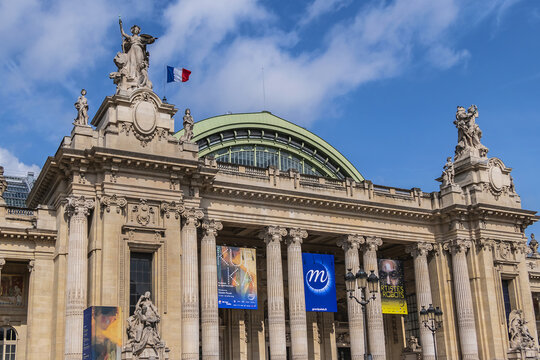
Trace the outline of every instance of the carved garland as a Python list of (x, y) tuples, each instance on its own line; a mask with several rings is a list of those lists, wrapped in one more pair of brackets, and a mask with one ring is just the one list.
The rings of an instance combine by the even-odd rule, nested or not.
[(133, 133), (137, 139), (141, 142), (141, 147), (146, 147), (153, 138), (157, 136), (159, 141), (167, 138), (168, 132), (165, 128), (155, 128), (153, 132), (149, 134), (142, 134), (135, 130), (133, 124), (128, 122), (121, 122), (120, 133), (125, 132), (127, 137), (133, 129)]

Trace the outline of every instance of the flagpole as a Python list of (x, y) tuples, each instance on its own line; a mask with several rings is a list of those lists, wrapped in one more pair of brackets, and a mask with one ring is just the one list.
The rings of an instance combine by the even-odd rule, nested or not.
[(264, 66), (262, 66), (262, 83), (263, 101), (263, 110), (266, 110), (265, 90), (264, 72)]
[(165, 103), (167, 101), (166, 94), (166, 89), (167, 73), (167, 66), (168, 65), (164, 64), (165, 76), (163, 80), (163, 92), (164, 96), (163, 97)]

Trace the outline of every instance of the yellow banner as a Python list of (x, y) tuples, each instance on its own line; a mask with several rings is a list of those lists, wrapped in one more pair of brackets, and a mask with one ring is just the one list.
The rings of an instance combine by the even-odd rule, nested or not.
[(380, 290), (381, 295), (382, 311), (383, 314), (408, 314), (404, 288), (404, 283), (402, 262), (398, 260), (384, 259), (379, 259), (379, 266)]

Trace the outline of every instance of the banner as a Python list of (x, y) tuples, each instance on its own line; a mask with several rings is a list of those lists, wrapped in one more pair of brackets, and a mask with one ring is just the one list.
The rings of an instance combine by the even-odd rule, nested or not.
[(83, 360), (99, 360), (104, 359), (117, 360), (121, 359), (122, 330), (121, 315), (121, 307), (99, 306), (92, 306), (84, 310), (83, 319)]
[(223, 246), (217, 246), (218, 295), (218, 308), (246, 309), (257, 309), (257, 288), (256, 265), (256, 250), (254, 249)]
[(408, 314), (404, 288), (404, 281), (402, 261), (387, 259), (379, 259), (378, 269), (379, 268), (380, 287), (382, 307), (382, 314)]
[(335, 277), (334, 260), (333, 255), (302, 253), (306, 311), (327, 312), (337, 312), (337, 307)]

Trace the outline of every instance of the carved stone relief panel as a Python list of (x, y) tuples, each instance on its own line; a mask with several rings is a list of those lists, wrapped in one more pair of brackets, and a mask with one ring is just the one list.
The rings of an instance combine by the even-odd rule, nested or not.
[(139, 203), (128, 203), (128, 219), (127, 223), (130, 225), (154, 227), (159, 227), (159, 216), (160, 212), (159, 205), (155, 204), (151, 204), (145, 199), (140, 199)]

